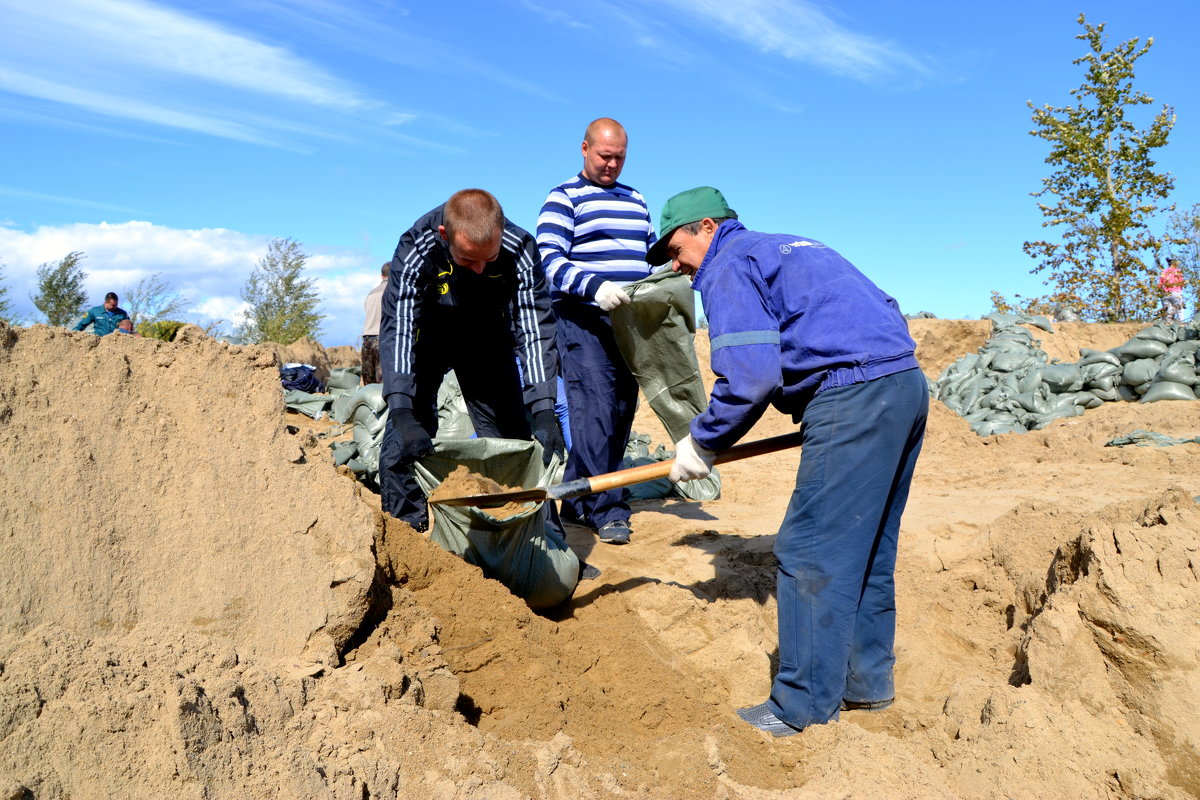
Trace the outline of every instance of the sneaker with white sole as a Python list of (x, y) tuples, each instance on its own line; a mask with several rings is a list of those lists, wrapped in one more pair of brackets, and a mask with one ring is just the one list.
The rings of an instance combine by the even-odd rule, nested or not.
[(629, 543), (632, 531), (627, 521), (613, 520), (601, 526), (598, 530), (598, 534), (601, 541), (610, 544), (625, 544)]

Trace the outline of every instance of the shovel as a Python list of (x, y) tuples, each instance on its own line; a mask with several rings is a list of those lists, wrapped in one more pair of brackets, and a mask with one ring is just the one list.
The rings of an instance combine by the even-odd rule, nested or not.
[[(515, 489), (495, 493), (456, 497), (444, 497), (430, 502), (436, 504), (485, 508), (496, 507), (511, 503), (536, 502), (567, 499), (666, 477), (674, 464), (674, 459), (667, 460), (558, 484), (547, 488)], [(716, 455), (714, 463), (721, 464), (799, 446), (802, 442), (801, 431), (736, 445)]]

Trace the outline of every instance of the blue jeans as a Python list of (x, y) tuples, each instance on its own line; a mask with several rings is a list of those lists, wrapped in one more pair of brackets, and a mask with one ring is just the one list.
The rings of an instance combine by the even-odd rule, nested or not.
[(894, 569), (900, 523), (923, 438), (928, 411), (928, 388), (922, 371), (914, 369), (862, 383), (827, 390), (813, 398), (802, 417), (803, 448), (794, 491), (776, 542), (780, 667), (767, 705), (776, 716), (797, 728), (837, 719), (840, 701), (869, 702), (893, 699), (895, 608)]
[[(638, 395), (638, 385), (619, 350), (606, 312), (574, 300), (564, 300), (554, 304), (557, 323), (559, 356), (569, 412), (570, 450), (564, 477), (565, 482), (610, 472), (619, 469), (631, 431)], [(595, 529), (611, 521), (628, 521), (631, 513), (626, 489), (618, 488), (563, 501), (564, 506), (572, 517), (588, 521)]]

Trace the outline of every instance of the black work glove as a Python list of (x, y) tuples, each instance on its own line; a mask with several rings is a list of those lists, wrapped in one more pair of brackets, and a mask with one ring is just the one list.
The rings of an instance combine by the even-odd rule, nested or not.
[(534, 438), (541, 444), (543, 451), (543, 466), (548, 466), (553, 455), (556, 454), (565, 459), (566, 447), (558, 419), (553, 410), (544, 410), (535, 413), (533, 418)]
[(388, 468), (407, 467), (420, 458), (433, 452), (434, 448), (432, 440), (426, 431), (415, 419), (411, 409), (400, 408), (390, 410), (389, 419), (394, 435), (393, 463), (387, 464)]

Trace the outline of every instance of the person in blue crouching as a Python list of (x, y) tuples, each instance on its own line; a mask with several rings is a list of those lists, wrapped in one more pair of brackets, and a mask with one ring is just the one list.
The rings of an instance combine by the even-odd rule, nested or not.
[(894, 699), (895, 564), (899, 528), (926, 425), (929, 390), (914, 354), (915, 346), (897, 304), (842, 256), (822, 243), (799, 235), (755, 233), (740, 223), (718, 189), (703, 186), (673, 196), (662, 209), (659, 240), (646, 255), (651, 265), (671, 261), (673, 270), (690, 276), (708, 317), (713, 372), (717, 377), (707, 409), (690, 424), (690, 435), (677, 442), (672, 481), (692, 480), (708, 475), (717, 454), (735, 444), (771, 405), (800, 423), (802, 451), (795, 487), (776, 539), (779, 669), (766, 702), (736, 711), (748, 723), (775, 736), (793, 735), (808, 726), (837, 719), (841, 710), (886, 708)]

